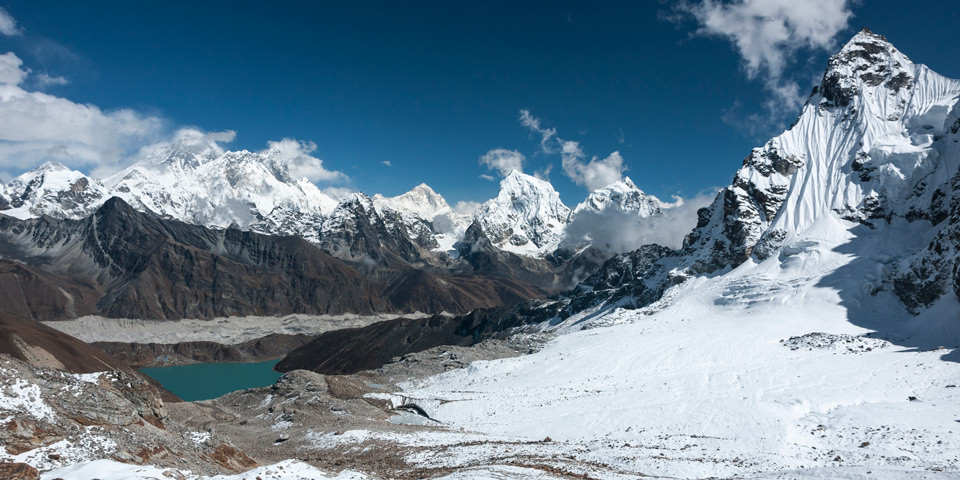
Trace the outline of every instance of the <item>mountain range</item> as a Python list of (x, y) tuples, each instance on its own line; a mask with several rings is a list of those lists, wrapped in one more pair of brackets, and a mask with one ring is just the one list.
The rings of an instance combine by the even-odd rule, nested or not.
[[(934, 331), (949, 327), (960, 314), (954, 303), (960, 294), (960, 81), (949, 79), (913, 62), (881, 36), (865, 30), (856, 35), (834, 56), (792, 127), (749, 153), (729, 185), (720, 190), (710, 205), (698, 211), (698, 221), (679, 249), (652, 244), (610, 257), (572, 289), (547, 300), (535, 300), (509, 308), (498, 321), (511, 327), (542, 322), (555, 326), (594, 320), (618, 308), (659, 310), (677, 300), (667, 291), (695, 279), (723, 278), (733, 272), (776, 265), (776, 272), (733, 287), (715, 302), (763, 302), (766, 296), (810, 282), (836, 290), (850, 322), (890, 335), (911, 346), (926, 345), (928, 335), (916, 321), (927, 322)], [(632, 191), (629, 186), (614, 185), (595, 193), (575, 210), (602, 209), (605, 203), (655, 217), (664, 204), (645, 197), (613, 192)], [(326, 356), (315, 350), (312, 355), (297, 351), (296, 358), (312, 358), (287, 368), (322, 366)], [(460, 328), (459, 318), (450, 321), (450, 333)]]
[[(335, 201), (308, 182), (294, 179), (272, 153), (225, 152), (214, 142), (192, 133), (116, 176), (98, 181), (56, 165), (46, 165), (4, 185), (0, 202), (0, 297), (17, 322), (0, 322), (1, 327), (38, 340), (32, 321), (92, 314), (163, 319), (286, 312), (471, 311), (463, 315), (404, 318), (324, 333), (280, 361), (283, 370), (310, 369), (327, 375), (292, 372), (272, 388), (242, 391), (202, 405), (197, 425), (216, 425), (242, 439), (246, 421), (266, 420), (252, 437), (261, 445), (266, 427), (289, 452), (337, 466), (396, 446), (413, 477), (466, 473), (476, 478), (530, 474), (530, 478), (658, 476), (676, 478), (903, 478), (955, 475), (958, 469), (956, 362), (960, 359), (960, 84), (910, 60), (884, 37), (863, 29), (834, 55), (791, 128), (749, 152), (679, 245), (607, 246), (605, 219), (655, 222), (676, 207), (643, 194), (628, 178), (596, 191), (572, 210), (564, 205), (548, 182), (516, 171), (503, 178), (499, 195), (470, 214), (456, 211), (425, 184), (393, 198), (356, 193)], [(418, 423), (384, 435), (382, 410), (358, 415), (375, 423), (349, 423), (351, 413), (318, 396), (328, 391), (337, 397), (389, 403), (391, 412), (416, 411)], [(470, 354), (497, 347), (497, 342), (467, 349), (491, 338), (517, 341), (509, 353), (470, 363)], [(301, 420), (313, 409), (336, 418), (329, 426)], [(58, 337), (57, 351), (76, 347)], [(370, 470), (388, 468), (383, 463), (361, 463)], [(413, 354), (442, 344), (459, 346)]]

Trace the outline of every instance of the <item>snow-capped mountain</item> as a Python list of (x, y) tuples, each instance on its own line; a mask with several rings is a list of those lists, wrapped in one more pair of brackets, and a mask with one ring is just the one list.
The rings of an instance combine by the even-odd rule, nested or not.
[[(812, 231), (830, 219), (874, 226), (901, 221), (939, 223), (946, 215), (952, 187), (949, 181), (956, 173), (960, 155), (955, 145), (956, 133), (952, 126), (959, 112), (956, 108), (960, 82), (938, 75), (925, 66), (914, 64), (882, 37), (863, 30), (831, 59), (821, 85), (815, 89), (794, 127), (752, 152), (736, 175), (733, 184), (725, 188), (701, 218), (699, 226), (687, 239), (686, 251), (697, 256), (693, 271), (709, 271), (741, 263), (752, 256), (764, 260), (785, 246), (798, 248)], [(850, 233), (841, 233), (841, 237), (824, 239), (840, 243)]]
[(242, 151), (224, 151), (212, 137), (195, 131), (183, 130), (170, 145), (153, 150), (143, 161), (105, 180), (112, 196), (119, 196), (136, 208), (145, 209), (169, 218), (211, 227), (237, 226), (245, 229), (263, 221), (267, 225), (284, 225), (289, 215), (318, 216), (332, 212), (338, 202), (322, 192), (306, 178), (293, 178), (286, 164), (278, 160), (280, 153), (275, 147), (261, 153)]
[(3, 195), (8, 208), (3, 210), (4, 214), (20, 218), (28, 218), (47, 215), (59, 218), (78, 218), (88, 215), (108, 197), (108, 191), (100, 181), (94, 180), (79, 172), (58, 163), (46, 162), (38, 167), (11, 180), (4, 188)]
[[(697, 276), (769, 261), (782, 263), (783, 275), (800, 266), (799, 258), (814, 255), (831, 258), (839, 252), (845, 256), (804, 275), (816, 275), (857, 266), (857, 285), (845, 285), (846, 301), (868, 311), (884, 312), (881, 318), (906, 318), (937, 302), (944, 294), (960, 292), (958, 233), (960, 224), (960, 82), (943, 77), (923, 65), (914, 64), (883, 37), (865, 30), (855, 35), (830, 61), (821, 83), (814, 90), (794, 126), (750, 153), (730, 185), (721, 190), (710, 206), (700, 210), (698, 226), (686, 237), (682, 250), (658, 252), (661, 260), (636, 262), (637, 252), (612, 259), (580, 289), (593, 298), (629, 298), (634, 305), (644, 305), (658, 298), (667, 287)], [(606, 285), (610, 276), (618, 278), (615, 286)], [(807, 268), (822, 261), (805, 260)]]
[(563, 239), (566, 224), (571, 210), (561, 202), (559, 194), (549, 182), (519, 172), (515, 170), (501, 181), (498, 196), (484, 203), (475, 214), (475, 220), (494, 245), (503, 250), (523, 255), (540, 256), (555, 250)]
[[(463, 238), (464, 233), (471, 221), (471, 217), (457, 213), (450, 206), (445, 199), (425, 183), (421, 183), (408, 192), (394, 197), (385, 197), (378, 193), (371, 198), (377, 210), (384, 214), (389, 223), (403, 222), (412, 239), (419, 244), (428, 244), (426, 237), (433, 237), (430, 241), (436, 244), (432, 249), (438, 252), (455, 253), (455, 244)], [(396, 215), (389, 213), (396, 211)]]
[(421, 183), (406, 193), (393, 197), (385, 197), (380, 194), (376, 194), (371, 198), (375, 207), (381, 210), (390, 209), (401, 213), (405, 215), (416, 216), (425, 220), (431, 221), (439, 215), (450, 214), (454, 212), (443, 197), (437, 193), (425, 183)]
[[(454, 428), (532, 441), (546, 437), (594, 452), (619, 469), (613, 476), (797, 478), (919, 477), (930, 471), (958, 472), (957, 443), (951, 443), (958, 413), (956, 386), (960, 331), (960, 84), (908, 59), (882, 37), (863, 30), (836, 54), (793, 127), (753, 151), (710, 206), (699, 211), (699, 222), (678, 252), (651, 245), (613, 258), (574, 291), (551, 302), (530, 302), (506, 318), (546, 320), (530, 328), (559, 334), (538, 353), (494, 362), (483, 362), (415, 384), (402, 392), (405, 401), (415, 401), (429, 416)], [(567, 411), (587, 412), (570, 418)]]
[(584, 212), (590, 212), (598, 214), (613, 211), (623, 213), (634, 213), (639, 217), (648, 217), (662, 213), (663, 203), (655, 197), (644, 193), (628, 176), (624, 179), (594, 191), (590, 193), (586, 199), (575, 207), (571, 215), (571, 219)]

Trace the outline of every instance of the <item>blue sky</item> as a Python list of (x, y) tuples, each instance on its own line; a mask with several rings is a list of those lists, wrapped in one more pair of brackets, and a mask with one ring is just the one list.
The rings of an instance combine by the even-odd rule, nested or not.
[[(960, 49), (954, 40), (960, 7), (949, 1), (922, 2), (822, 0), (738, 0), (730, 2), (580, 2), (576, 1), (482, 2), (57, 2), (16, 0), (0, 3), (14, 23), (0, 38), (0, 53), (13, 52), (25, 75), (17, 87), (94, 108), (99, 122), (91, 133), (74, 137), (78, 159), (70, 165), (89, 172), (104, 164), (116, 169), (138, 147), (189, 125), (207, 131), (235, 130), (237, 135), (228, 148), (262, 150), (269, 141), (291, 138), (313, 143), (324, 168), (343, 172), (349, 179), (334, 185), (391, 196), (426, 181), (450, 201), (482, 201), (495, 195), (497, 173), (478, 161), (489, 150), (501, 148), (523, 155), (526, 173), (545, 172), (570, 206), (586, 196), (591, 158), (601, 162), (618, 150), (625, 174), (643, 189), (667, 200), (671, 195), (692, 196), (708, 188), (727, 184), (749, 150), (788, 125), (799, 110), (783, 89), (792, 86), (805, 95), (822, 72), (828, 56), (863, 25), (885, 35), (907, 55), (945, 75), (960, 78)], [(41, 160), (54, 132), (38, 139), (17, 130), (16, 119), (6, 114), (8, 121), (0, 121), (1, 170), (6, 178)], [(784, 24), (788, 35), (771, 50), (763, 37), (742, 48), (735, 47), (754, 26)], [(578, 142), (580, 169), (567, 176), (562, 165), (559, 142)], [(552, 147), (541, 148), (542, 134), (520, 123), (522, 109), (540, 121), (540, 130), (555, 129)], [(109, 130), (124, 128), (121, 113), (131, 116), (137, 135)], [(804, 35), (805, 25), (819, 30)]]

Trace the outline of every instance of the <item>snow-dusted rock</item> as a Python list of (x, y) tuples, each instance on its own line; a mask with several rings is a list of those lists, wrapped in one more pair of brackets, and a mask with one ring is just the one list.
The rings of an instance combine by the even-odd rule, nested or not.
[(575, 207), (571, 215), (572, 220), (584, 212), (590, 212), (598, 214), (611, 211), (626, 213), (634, 213), (640, 218), (653, 216), (662, 213), (663, 203), (655, 197), (644, 193), (630, 178), (626, 177), (622, 180), (591, 192), (586, 199)]
[(518, 254), (532, 256), (542, 256), (555, 250), (563, 239), (566, 224), (571, 210), (561, 202), (559, 194), (549, 182), (518, 172), (514, 171), (501, 181), (498, 197), (485, 202), (475, 214), (475, 220), (496, 247)]

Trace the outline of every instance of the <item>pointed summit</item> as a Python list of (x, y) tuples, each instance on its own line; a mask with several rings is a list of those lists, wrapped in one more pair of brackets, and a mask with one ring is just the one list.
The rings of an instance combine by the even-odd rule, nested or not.
[(591, 192), (587, 198), (575, 208), (572, 214), (572, 219), (582, 212), (599, 213), (612, 210), (623, 213), (635, 213), (640, 217), (648, 217), (662, 213), (663, 204), (656, 197), (646, 194), (634, 184), (628, 176), (627, 178)]
[(406, 193), (393, 197), (385, 197), (379, 194), (374, 195), (372, 200), (377, 209), (391, 209), (407, 216), (413, 215), (431, 222), (437, 216), (451, 213), (452, 209), (443, 197), (437, 193), (425, 183), (421, 183)]
[(162, 164), (185, 170), (194, 169), (219, 157), (224, 154), (224, 149), (218, 145), (218, 142), (230, 142), (234, 136), (234, 132), (206, 133), (192, 129), (183, 129), (178, 131), (173, 141), (165, 145), (159, 145), (148, 154), (145, 160), (144, 164)]
[(73, 170), (58, 162), (48, 161), (10, 181), (5, 188), (9, 209), (4, 211), (5, 214), (21, 218), (26, 218), (43, 215), (47, 215), (59, 218), (84, 216), (92, 211), (98, 202), (106, 197), (106, 190), (99, 181), (91, 179), (79, 171)]
[(866, 89), (882, 87), (895, 94), (904, 88), (912, 88), (914, 77), (914, 64), (890, 43), (884, 36), (875, 34), (865, 28), (844, 45), (840, 52), (831, 57), (819, 90), (823, 98), (834, 106), (844, 107), (850, 104), (854, 98)]
[(494, 245), (505, 250), (524, 255), (541, 256), (556, 249), (563, 237), (570, 210), (560, 199), (559, 194), (549, 182), (514, 170), (501, 181), (499, 193), (497, 197), (484, 203), (475, 214), (475, 219)]

